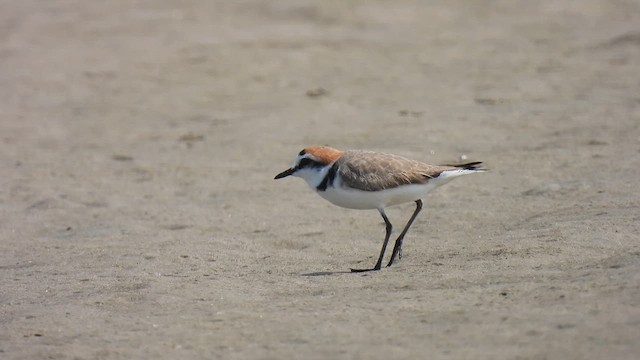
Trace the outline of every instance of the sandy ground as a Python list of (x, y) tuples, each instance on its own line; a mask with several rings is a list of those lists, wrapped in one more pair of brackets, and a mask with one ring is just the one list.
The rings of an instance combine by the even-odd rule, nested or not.
[[(4, 1), (0, 8), (0, 359), (637, 359), (640, 354), (640, 1), (278, 1)], [(376, 273), (350, 274), (348, 268), (374, 265), (385, 230), (378, 212), (340, 209), (320, 199), (299, 179), (273, 180), (274, 175), (289, 166), (297, 151), (311, 143), (386, 151), (433, 163), (481, 159), (493, 171), (460, 179), (432, 193), (406, 240), (402, 262)], [(387, 211), (399, 229), (414, 208), (410, 204)]]

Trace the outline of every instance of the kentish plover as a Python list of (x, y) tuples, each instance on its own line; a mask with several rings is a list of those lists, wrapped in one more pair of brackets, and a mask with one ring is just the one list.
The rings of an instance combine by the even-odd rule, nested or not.
[(432, 190), (459, 176), (485, 171), (480, 162), (473, 162), (457, 165), (430, 165), (395, 155), (369, 151), (357, 150), (341, 151), (327, 146), (314, 146), (306, 148), (299, 152), (292, 167), (276, 175), (274, 179), (280, 179), (291, 175), (303, 178), (321, 197), (338, 206), (354, 209), (377, 209), (385, 222), (386, 226), (386, 233), (377, 263), (370, 269), (351, 269), (355, 272), (380, 270), (385, 252), (393, 227), (383, 209), (389, 206), (412, 202), (416, 202), (416, 209), (395, 242), (392, 254), (387, 266), (391, 266), (396, 258), (401, 258), (403, 239), (422, 207), (422, 199)]

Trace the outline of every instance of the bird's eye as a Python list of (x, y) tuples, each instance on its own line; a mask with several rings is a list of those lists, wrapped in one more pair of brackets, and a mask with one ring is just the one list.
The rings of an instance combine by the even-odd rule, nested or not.
[(303, 168), (307, 167), (313, 163), (313, 160), (312, 160), (308, 158), (305, 158), (301, 159), (298, 165), (299, 168)]

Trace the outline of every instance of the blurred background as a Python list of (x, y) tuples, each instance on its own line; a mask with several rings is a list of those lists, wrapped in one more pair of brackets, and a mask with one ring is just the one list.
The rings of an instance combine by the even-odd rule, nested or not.
[[(397, 358), (566, 358), (633, 358), (639, 353), (640, 248), (637, 242), (640, 160), (640, 1), (200, 1), (29, 1), (0, 1), (0, 357), (9, 358)], [(363, 276), (341, 273), (351, 267), (375, 261), (384, 229), (378, 214), (336, 208), (315, 195), (298, 178), (274, 183), (273, 176), (290, 165), (296, 153), (309, 144), (390, 152), (430, 163), (483, 160), (492, 172), (458, 180), (432, 195), (405, 242), (404, 257), (398, 268)], [(389, 210), (393, 223), (402, 223), (412, 212), (410, 205)]]

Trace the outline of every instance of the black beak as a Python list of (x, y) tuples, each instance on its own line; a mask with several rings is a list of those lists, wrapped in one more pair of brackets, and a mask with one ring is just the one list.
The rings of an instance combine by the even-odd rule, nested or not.
[(295, 171), (295, 169), (293, 167), (282, 172), (277, 175), (276, 175), (274, 179), (278, 179), (286, 177), (292, 175)]

